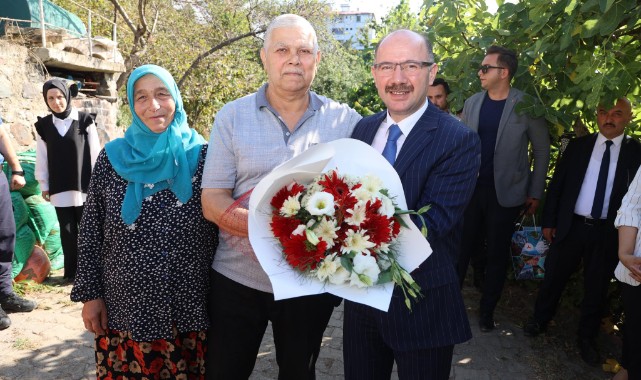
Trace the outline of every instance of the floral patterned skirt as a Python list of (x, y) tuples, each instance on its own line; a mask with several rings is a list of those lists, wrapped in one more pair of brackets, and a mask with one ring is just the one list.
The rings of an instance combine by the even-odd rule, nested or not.
[(174, 340), (159, 339), (149, 342), (141, 342), (133, 340), (130, 333), (113, 330), (107, 330), (106, 335), (97, 336), (95, 342), (96, 371), (97, 379), (107, 379), (112, 380), (123, 379), (181, 379), (188, 380), (205, 378), (206, 331), (179, 333), (174, 329)]

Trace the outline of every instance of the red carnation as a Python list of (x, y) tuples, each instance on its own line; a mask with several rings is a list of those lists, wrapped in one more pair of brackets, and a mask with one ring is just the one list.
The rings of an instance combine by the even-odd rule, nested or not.
[(342, 178), (337, 175), (336, 171), (333, 171), (329, 174), (325, 174), (325, 179), (318, 182), (319, 184), (323, 186), (325, 191), (333, 195), (337, 199), (341, 199), (344, 194), (348, 194), (350, 190), (348, 185), (344, 182)]
[(285, 257), (288, 263), (293, 267), (301, 271), (306, 271), (315, 269), (317, 265), (325, 256), (325, 252), (327, 248), (327, 243), (322, 240), (315, 246), (308, 242), (305, 232), (304, 234), (291, 236), (291, 238), (281, 240)]
[(301, 223), (300, 221), (294, 218), (286, 217), (279, 215), (273, 215), (270, 225), (275, 237), (276, 237), (280, 240), (285, 240), (289, 239), (292, 233)]
[(361, 229), (367, 231), (367, 235), (370, 237), (370, 241), (374, 243), (378, 246), (383, 243), (388, 243), (390, 240), (390, 233), (392, 232), (390, 226), (390, 220), (386, 216), (375, 213), (377, 214), (370, 214), (366, 219), (361, 225)]
[[(304, 186), (295, 182), (289, 186), (285, 186), (278, 191), (271, 200), (270, 205), (277, 210), (281, 208), (284, 202), (291, 196), (296, 195), (305, 190)], [(290, 187), (291, 185), (291, 189), (287, 189)]]

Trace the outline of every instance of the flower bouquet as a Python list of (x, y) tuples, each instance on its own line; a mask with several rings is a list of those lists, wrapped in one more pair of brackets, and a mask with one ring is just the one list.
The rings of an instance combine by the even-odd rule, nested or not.
[(400, 179), (393, 168), (376, 150), (358, 140), (343, 139), (316, 145), (275, 169), (256, 186), (250, 198), (249, 237), (258, 259), (272, 282), (275, 299), (281, 299), (327, 292), (383, 310), (388, 309), (394, 285), (398, 285), (404, 293), (406, 306), (411, 309), (411, 299), (420, 297), (420, 289), (409, 273), (428, 257), (431, 252), (428, 242), (407, 215), (412, 211), (402, 211), (406, 206)]

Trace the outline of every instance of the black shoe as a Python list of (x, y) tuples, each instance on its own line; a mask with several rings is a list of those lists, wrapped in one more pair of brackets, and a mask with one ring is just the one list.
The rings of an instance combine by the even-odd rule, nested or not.
[(22, 312), (29, 312), (33, 310), (38, 304), (34, 301), (28, 300), (23, 298), (12, 292), (8, 295), (0, 295), (0, 305), (5, 311)]
[(479, 319), (479, 327), (481, 332), (488, 332), (492, 331), (495, 327), (495, 323), (492, 315), (486, 315), (488, 314), (484, 315), (481, 315)]
[(7, 328), (11, 325), (11, 321), (6, 312), (0, 307), (0, 330), (3, 330)]
[(544, 332), (545, 332), (546, 328), (546, 324), (539, 323), (535, 319), (531, 317), (525, 324), (523, 328), (524, 334), (526, 336), (531, 337), (535, 337)]
[(591, 366), (599, 366), (601, 363), (601, 358), (599, 352), (595, 343), (592, 339), (582, 338), (578, 338), (578, 346), (582, 360)]

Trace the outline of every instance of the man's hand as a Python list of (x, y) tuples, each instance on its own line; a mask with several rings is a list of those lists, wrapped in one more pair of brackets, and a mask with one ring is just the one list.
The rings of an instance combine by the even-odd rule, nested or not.
[(42, 191), (42, 196), (46, 201), (50, 201), (50, 198), (49, 191)]
[(13, 174), (11, 177), (10, 189), (13, 191), (18, 190), (25, 186), (26, 182), (24, 176)]
[(550, 243), (552, 243), (554, 238), (556, 234), (556, 228), (543, 228), (542, 231), (544, 238)]
[(535, 198), (529, 197), (528, 197), (525, 202), (526, 214), (531, 215), (535, 214), (537, 209), (539, 205), (539, 200)]
[(85, 302), (81, 314), (85, 328), (89, 331), (99, 335), (103, 335), (106, 333), (107, 325), (107, 317), (106, 306), (102, 298), (95, 299)]
[(628, 269), (630, 270), (630, 274), (632, 278), (633, 278), (637, 281), (641, 282), (641, 257), (636, 257), (632, 255), (621, 255), (620, 258), (621, 263)]

